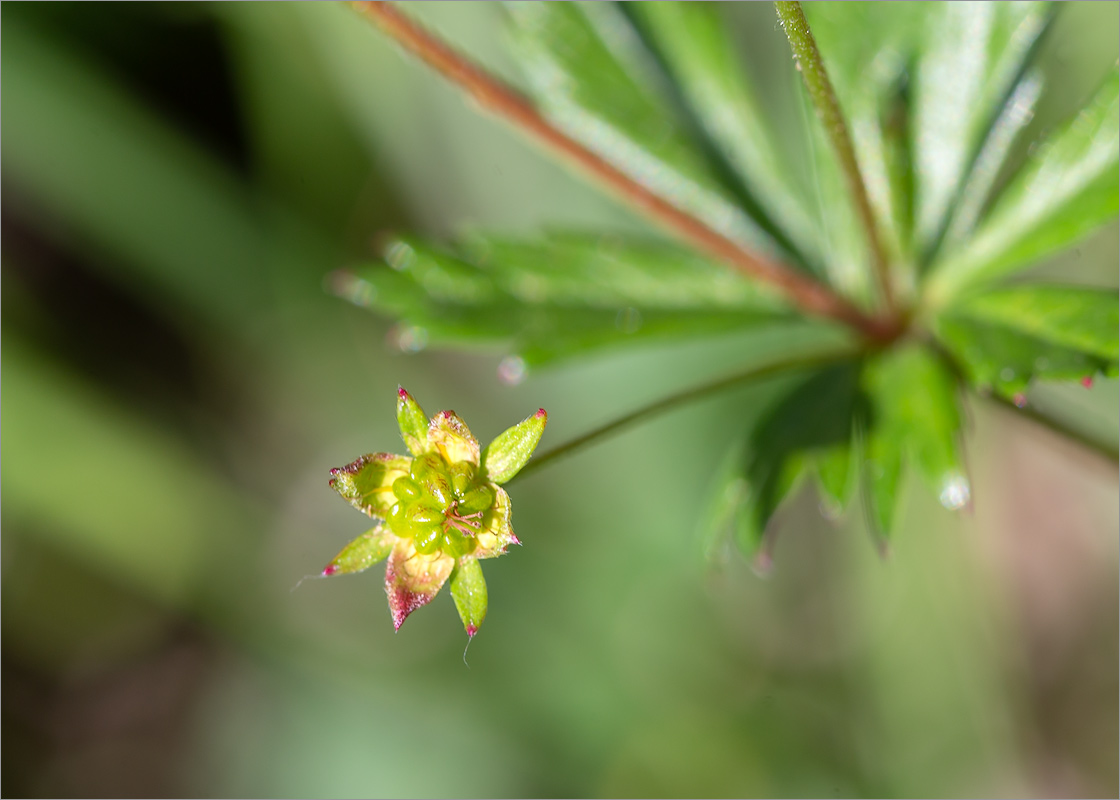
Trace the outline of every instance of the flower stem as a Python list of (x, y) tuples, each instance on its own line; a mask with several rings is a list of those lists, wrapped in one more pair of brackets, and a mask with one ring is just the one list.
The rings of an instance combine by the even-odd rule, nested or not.
[(810, 97), (837, 154), (868, 241), (874, 271), (882, 298), (888, 310), (893, 311), (895, 302), (883, 243), (860, 171), (849, 132), (832, 85), (799, 2), (776, 0), (774, 6), (787, 37)]
[(756, 366), (668, 396), (628, 413), (554, 448), (531, 460), (512, 480), (516, 480), (558, 459), (572, 454), (600, 440), (620, 432), (628, 426), (692, 402), (697, 401), (747, 382), (764, 379), (782, 373), (824, 365), (855, 355), (855, 351), (848, 349), (840, 349)]
[(902, 332), (897, 319), (871, 316), (811, 277), (790, 267), (747, 250), (633, 179), (555, 127), (538, 112), (527, 98), (473, 62), (386, 2), (359, 1), (351, 4), (375, 23), (386, 33), (438, 71), (446, 78), (466, 90), (481, 105), (549, 148), (559, 153), (615, 192), (621, 198), (705, 252), (748, 276), (778, 289), (798, 308), (806, 313), (840, 321), (874, 341), (882, 343), (892, 341)]

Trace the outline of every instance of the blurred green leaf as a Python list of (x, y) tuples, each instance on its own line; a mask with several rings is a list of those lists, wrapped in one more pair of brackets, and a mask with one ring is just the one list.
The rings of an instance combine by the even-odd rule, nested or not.
[(657, 80), (656, 65), (626, 18), (613, 4), (512, 2), (507, 5), (513, 25), (513, 46), (538, 104), (558, 127), (636, 180), (702, 220), (717, 231), (756, 250), (778, 255), (780, 247), (736, 202), (719, 181), (699, 148), (688, 138), (682, 121)]
[[(791, 493), (807, 471), (815, 470), (818, 460), (846, 462), (854, 430), (854, 422), (861, 406), (858, 381), (859, 368), (857, 363), (844, 363), (821, 369), (799, 382), (787, 393), (777, 398), (773, 409), (759, 419), (749, 437), (749, 444), (738, 467), (743, 489), (736, 515), (736, 541), (746, 554), (767, 558), (764, 539), (773, 514), (785, 497)], [(837, 479), (835, 467), (829, 466), (826, 480), (830, 494), (847, 482), (847, 476)]]
[(1032, 378), (1071, 380), (1091, 376), (1098, 372), (1116, 375), (1120, 316), (1117, 290), (1048, 286), (1038, 285), (998, 290), (971, 297), (940, 316), (935, 323), (938, 336), (963, 365), (970, 379), (979, 387), (991, 387), (1008, 396), (1025, 389)]
[[(474, 245), (481, 267), (411, 239), (392, 242), (385, 257), (392, 268), (377, 266), (358, 270), (354, 276), (336, 275), (334, 291), (361, 306), (372, 307), (407, 321), (411, 335), (429, 343), (508, 343), (529, 365), (540, 365), (603, 348), (661, 339), (677, 339), (794, 323), (799, 319), (735, 274), (669, 247), (662, 250), (646, 244), (598, 247), (591, 238), (559, 237), (537, 244), (480, 239)], [(697, 281), (687, 279), (694, 269)]]
[[(202, 8), (221, 22), (229, 44), (239, 105), (251, 147), (252, 166), (256, 182), (317, 228), (340, 237), (348, 234), (366, 236), (369, 219), (402, 221), (399, 210), (394, 209), (396, 192), (374, 168), (359, 131), (351, 124), (347, 110), (340, 102), (328, 66), (318, 55), (313, 27), (322, 11), (307, 13), (295, 5), (209, 4)], [(362, 214), (362, 228), (356, 227), (356, 212)]]
[(633, 306), (644, 308), (734, 308), (782, 310), (787, 306), (774, 290), (759, 285), (740, 274), (689, 249), (669, 242), (580, 233), (550, 233), (537, 240), (521, 240), (495, 236), (476, 236), (467, 241), (467, 252), (496, 282), (502, 290), (526, 303), (548, 303), (614, 308)]
[(4, 30), (4, 111), (2, 130), (6, 159), (5, 178), (28, 192), (92, 245), (119, 256), (105, 262), (128, 269), (120, 278), (137, 286), (150, 286), (224, 322), (237, 322), (252, 308), (266, 274), (264, 228), (246, 188), (223, 166), (112, 81), (97, 66), (15, 22)]
[(1036, 70), (1028, 73), (1018, 82), (988, 134), (959, 193), (959, 201), (953, 208), (941, 246), (947, 253), (959, 247), (972, 232), (981, 216), (1001, 169), (1005, 163), (1017, 137), (1034, 117), (1034, 110), (1042, 91), (1042, 77)]
[[(914, 261), (941, 236), (947, 215), (971, 167), (974, 158), (1020, 72), (1025, 59), (1051, 16), (1046, 3), (811, 3), (803, 6), (849, 124), (864, 181), (895, 260)], [(893, 143), (896, 119), (904, 120), (909, 142)], [(898, 98), (899, 86), (909, 80), (904, 109), (890, 110)], [(913, 175), (912, 182), (897, 180), (899, 169)], [(899, 146), (913, 165), (899, 164)], [(913, 226), (915, 252), (911, 252), (910, 231)]]
[[(936, 4), (918, 3), (877, 4), (865, 3), (806, 3), (803, 7), (848, 125), (864, 182), (888, 247), (895, 258), (908, 256), (902, 249), (903, 231), (909, 223), (896, 217), (898, 211), (912, 205), (893, 196), (896, 186), (891, 179), (888, 148), (884, 138), (885, 112), (897, 94), (899, 84), (923, 39)], [(817, 161), (829, 164), (821, 174), (832, 174), (830, 181), (841, 195), (829, 198), (847, 208), (844, 213), (852, 225), (857, 224), (852, 216), (850, 195), (837, 170), (831, 146), (823, 136), (816, 136)], [(843, 217), (831, 221), (830, 227), (834, 229), (843, 225)], [(830, 209), (823, 212), (825, 219), (841, 214)]]
[(860, 451), (854, 439), (844, 443), (838, 443), (816, 457), (816, 471), (822, 504), (829, 516), (837, 517), (844, 511), (858, 482), (860, 457)]
[(918, 247), (924, 252), (938, 239), (974, 159), (1020, 74), (1026, 58), (1053, 15), (1049, 2), (998, 3), (961, 2), (931, 4), (916, 56), (913, 115), (916, 234)]
[(1012, 180), (979, 226), (969, 243), (934, 267), (927, 291), (933, 303), (943, 303), (964, 286), (998, 278), (1024, 268), (1083, 236), (1117, 213), (1120, 188), (1117, 166), (1120, 155), (1120, 73), (1115, 65), (1091, 100), (1075, 118), (1051, 136)]
[(808, 254), (818, 271), (827, 258), (820, 250), (821, 242), (803, 192), (774, 146), (772, 124), (734, 48), (729, 29), (715, 5), (695, 2), (630, 3), (626, 8), (638, 18), (656, 50), (660, 54), (698, 119), (753, 198), (796, 244), (799, 250)]
[[(893, 259), (903, 264), (916, 262), (940, 240), (950, 208), (954, 205), (977, 154), (1037, 38), (1051, 17), (1047, 3), (806, 3), (804, 7), (850, 128), (863, 179)], [(842, 211), (827, 210), (821, 214), (834, 239), (842, 236)], [(1004, 157), (1007, 151), (994, 146), (988, 151), (988, 162)], [(826, 162), (819, 171), (828, 178), (836, 169)]]
[(945, 364), (925, 346), (914, 343), (892, 349), (868, 360), (863, 374), (863, 385), (868, 397), (869, 413), (864, 471), (868, 487), (867, 498), (872, 516), (880, 533), (889, 536), (892, 532), (902, 468), (909, 461), (913, 462), (945, 506), (958, 509), (968, 501), (970, 490), (960, 455), (961, 420), (955, 380)]
[(5, 465), (3, 483), (5, 519), (25, 523), (21, 527), (45, 538), (53, 548), (171, 606), (188, 606), (213, 574), (242, 557), (242, 546), (260, 525), (259, 512), (216, 478), (212, 467), (201, 462), (180, 442), (137, 418), (79, 380), (45, 363), (38, 355), (5, 336), (3, 345), (2, 422), (0, 429), (0, 455)]

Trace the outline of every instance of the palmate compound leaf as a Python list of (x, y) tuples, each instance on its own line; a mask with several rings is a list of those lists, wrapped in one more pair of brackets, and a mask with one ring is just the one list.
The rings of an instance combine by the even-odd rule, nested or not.
[(332, 290), (355, 303), (398, 317), (433, 343), (506, 343), (532, 367), (597, 349), (660, 339), (685, 338), (803, 322), (774, 297), (735, 273), (674, 245), (597, 236), (553, 235), (536, 242), (477, 237), (468, 244), (466, 257), (456, 257), (413, 239), (392, 241), (385, 253), (389, 267), (379, 264), (334, 277)]
[(782, 250), (770, 234), (737, 203), (732, 193), (722, 184), (700, 148), (690, 137), (666, 91), (652, 55), (645, 47), (625, 14), (612, 3), (556, 3), (512, 2), (506, 4), (512, 25), (512, 47), (540, 109), (561, 129), (637, 181), (697, 217), (722, 234), (756, 251), (781, 256)]
[(941, 314), (934, 323), (937, 336), (948, 350), (961, 364), (972, 383), (982, 389), (991, 388), (1008, 398), (1025, 390), (1032, 379), (1074, 380), (1092, 377), (1099, 372), (1111, 376), (1117, 373), (1119, 312), (1120, 298), (1116, 290), (1038, 285), (1026, 285), (978, 294), (961, 301)]
[[(961, 3), (808, 3), (803, 6), (850, 128), (862, 175), (888, 247), (897, 261), (915, 263), (936, 243), (973, 160), (1051, 14), (1047, 3)], [(900, 117), (908, 122), (899, 128), (892, 121)], [(897, 115), (890, 108), (901, 101)]]

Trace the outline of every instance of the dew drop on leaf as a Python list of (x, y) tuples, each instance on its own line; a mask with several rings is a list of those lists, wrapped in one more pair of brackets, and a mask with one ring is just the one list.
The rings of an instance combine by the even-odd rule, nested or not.
[(390, 245), (385, 255), (386, 262), (394, 269), (398, 271), (406, 271), (412, 265), (415, 260), (415, 252), (411, 246), (401, 241), (397, 241)]
[(366, 307), (370, 306), (376, 297), (376, 288), (371, 283), (344, 270), (334, 270), (326, 275), (323, 281), (323, 289), (330, 294), (345, 300), (357, 306)]
[(836, 522), (841, 518), (843, 511), (842, 506), (830, 497), (822, 497), (819, 502), (818, 506), (821, 516), (825, 519), (831, 522)]
[(768, 578), (772, 572), (773, 566), (773, 555), (767, 551), (763, 551), (758, 553), (751, 562), (751, 568), (755, 575), (760, 578)]
[(965, 507), (970, 499), (970, 488), (968, 480), (961, 473), (952, 472), (947, 475), (943, 481), (939, 497), (940, 502), (947, 510), (958, 510)]
[(499, 364), (497, 370), (497, 376), (502, 383), (512, 386), (520, 384), (524, 379), (527, 372), (527, 368), (523, 359), (519, 356), (510, 355), (503, 358)]
[(404, 324), (399, 324), (389, 331), (388, 338), (390, 345), (404, 353), (417, 353), (426, 347), (428, 340), (427, 330), (421, 327)]
[(619, 311), (615, 321), (616, 327), (622, 332), (628, 334), (632, 334), (638, 331), (642, 324), (642, 314), (637, 308), (629, 307)]

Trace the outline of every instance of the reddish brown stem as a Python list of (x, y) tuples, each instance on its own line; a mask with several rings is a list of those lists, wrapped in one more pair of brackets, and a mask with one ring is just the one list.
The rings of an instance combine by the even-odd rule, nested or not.
[(737, 244), (634, 180), (556, 128), (539, 113), (528, 99), (468, 59), (386, 2), (354, 2), (353, 5), (399, 43), (470, 94), (483, 106), (567, 158), (595, 178), (615, 191), (621, 198), (672, 230), (698, 248), (752, 278), (777, 288), (797, 307), (807, 313), (843, 322), (875, 341), (884, 342), (894, 339), (902, 331), (898, 319), (870, 317), (847, 300), (805, 274), (742, 248)]

